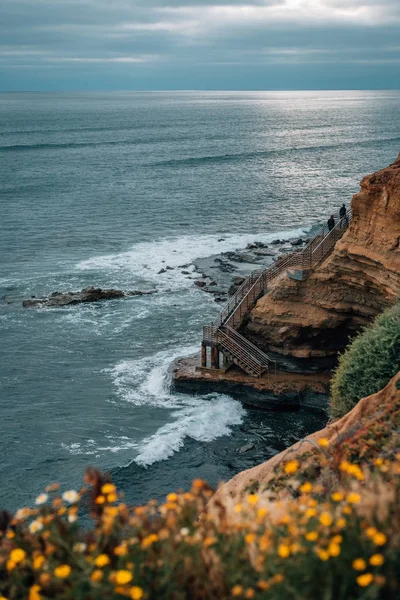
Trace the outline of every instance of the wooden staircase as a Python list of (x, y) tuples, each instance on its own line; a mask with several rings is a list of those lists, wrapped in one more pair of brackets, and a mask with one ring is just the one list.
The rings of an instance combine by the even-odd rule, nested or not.
[(278, 259), (271, 267), (265, 270), (256, 270), (250, 274), (225, 306), (216, 320), (210, 325), (203, 326), (202, 359), (202, 367), (207, 368), (207, 355), (206, 348), (211, 346), (211, 368), (220, 368), (220, 353), (222, 353), (225, 363), (235, 364), (252, 376), (259, 377), (264, 373), (268, 372), (274, 361), (237, 331), (246, 315), (253, 309), (258, 299), (266, 294), (270, 282), (289, 269), (296, 269), (302, 271), (313, 268), (323, 260), (331, 253), (336, 243), (348, 228), (352, 212), (348, 210), (345, 217), (335, 217), (336, 225), (330, 232), (327, 225), (323, 226), (301, 251), (295, 252)]

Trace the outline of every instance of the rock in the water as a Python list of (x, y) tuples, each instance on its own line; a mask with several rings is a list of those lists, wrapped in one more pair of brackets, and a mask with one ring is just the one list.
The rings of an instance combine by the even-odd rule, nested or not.
[(191, 274), (187, 271), (181, 271), (181, 273), (185, 275), (188, 275)]
[(234, 276), (232, 280), (234, 285), (237, 286), (239, 286), (243, 284), (246, 278), (241, 276)]
[(159, 270), (157, 274), (162, 274), (166, 272), (166, 270), (167, 269), (163, 268)]
[(274, 256), (274, 252), (265, 248), (258, 248), (254, 250), (254, 254), (258, 256)]
[(301, 246), (303, 243), (303, 239), (299, 238), (300, 239), (293, 240), (290, 242), (292, 246)]
[(282, 243), (283, 242), (279, 239), (275, 239), (277, 240), (273, 240), (271, 243), (274, 245), (278, 245)]
[(170, 266), (166, 266), (166, 270), (174, 270), (174, 268)]
[(240, 453), (245, 453), (249, 451), (254, 449), (255, 447), (255, 445), (253, 444), (248, 444), (243, 446), (237, 451)]
[(203, 288), (207, 285), (207, 281), (199, 279), (197, 279), (194, 283), (194, 285), (198, 287)]
[(24, 300), (22, 306), (27, 307), (44, 306), (57, 307), (84, 303), (95, 302), (103, 300), (121, 298), (131, 296), (135, 296), (153, 294), (158, 290), (142, 291), (137, 290), (125, 292), (120, 290), (112, 289), (105, 289), (92, 287), (88, 287), (79, 292), (65, 292), (67, 293), (56, 292), (52, 293), (49, 297)]

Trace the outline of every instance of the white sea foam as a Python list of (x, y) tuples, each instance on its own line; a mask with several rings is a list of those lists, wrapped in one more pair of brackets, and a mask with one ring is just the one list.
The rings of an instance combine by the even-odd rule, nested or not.
[(241, 404), (230, 397), (218, 394), (210, 394), (206, 396), (195, 396), (174, 394), (170, 392), (170, 377), (168, 371), (171, 361), (178, 356), (191, 354), (199, 349), (195, 346), (163, 351), (137, 361), (123, 361), (115, 366), (111, 373), (119, 398), (124, 401), (140, 406), (159, 407), (174, 409), (169, 416), (171, 421), (163, 425), (153, 434), (140, 442), (135, 460), (139, 465), (148, 466), (155, 462), (167, 459), (182, 447), (186, 438), (207, 442), (230, 433), (230, 427), (241, 423), (245, 412)]
[[(240, 249), (257, 240), (267, 244), (276, 238), (292, 238), (306, 235), (306, 229), (299, 228), (290, 230), (261, 234), (253, 234), (255, 233), (227, 235), (222, 237), (214, 235), (186, 236), (159, 239), (153, 242), (142, 242), (134, 245), (129, 251), (95, 257), (79, 262), (77, 268), (81, 270), (101, 270), (115, 272), (122, 271), (121, 276), (126, 277), (127, 272), (132, 276), (144, 280), (161, 289), (177, 289), (191, 286), (193, 282), (176, 267), (191, 264), (195, 259), (207, 257), (224, 252)], [(171, 266), (175, 270), (168, 270), (164, 273), (159, 274), (160, 269)], [(183, 270), (193, 271), (193, 265)]]

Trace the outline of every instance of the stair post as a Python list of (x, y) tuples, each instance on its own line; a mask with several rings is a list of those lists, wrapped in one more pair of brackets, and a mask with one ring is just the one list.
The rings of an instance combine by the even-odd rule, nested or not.
[(203, 341), (201, 345), (201, 366), (204, 368), (208, 367), (207, 366), (207, 348), (208, 344), (207, 344)]

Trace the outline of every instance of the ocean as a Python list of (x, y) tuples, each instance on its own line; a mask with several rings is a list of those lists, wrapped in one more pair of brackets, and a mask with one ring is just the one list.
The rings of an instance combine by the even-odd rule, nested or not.
[[(31, 503), (47, 483), (58, 481), (68, 488), (78, 488), (86, 465), (109, 471), (130, 502), (139, 503), (189, 485), (193, 478), (204, 477), (213, 485), (263, 461), (325, 423), (325, 414), (309, 412), (268, 412), (252, 409), (226, 395), (191, 396), (171, 392), (169, 367), (173, 358), (199, 350), (202, 325), (216, 317), (221, 306), (194, 285), (195, 261), (246, 247), (249, 242), (304, 236), (358, 191), (361, 177), (391, 163), (400, 150), (400, 91), (344, 92), (0, 93), (0, 390), (1, 427), (0, 446), (0, 508), (12, 509)], [(22, 308), (22, 300), (59, 291), (79, 290), (90, 285), (125, 290), (159, 290), (153, 295), (59, 308)]]

